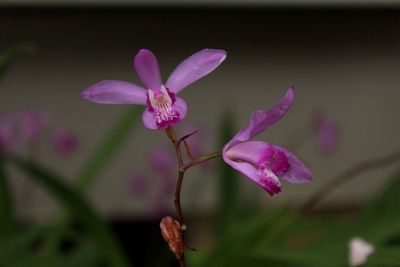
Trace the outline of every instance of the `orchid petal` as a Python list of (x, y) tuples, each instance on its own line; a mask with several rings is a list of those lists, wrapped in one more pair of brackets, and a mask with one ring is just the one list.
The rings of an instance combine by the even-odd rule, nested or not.
[(294, 88), (290, 86), (284, 97), (279, 100), (273, 107), (265, 111), (256, 111), (252, 113), (251, 118), (249, 124), (238, 133), (231, 141), (231, 145), (240, 142), (249, 140), (274, 124), (282, 118), (288, 111), (293, 104), (294, 96)]
[(134, 59), (134, 65), (137, 73), (140, 79), (143, 83), (147, 89), (151, 89), (152, 90), (156, 89), (160, 89), (162, 84), (159, 65), (157, 59), (153, 53), (149, 50), (145, 49), (141, 49), (137, 54)]
[[(151, 112), (146, 108), (142, 115), (142, 120), (145, 126), (149, 129), (154, 130), (159, 130), (164, 128), (159, 128), (154, 117), (154, 114)], [(176, 109), (180, 116), (179, 119), (175, 124), (179, 123), (186, 115), (187, 113), (187, 107), (186, 102), (181, 98), (176, 96), (176, 100), (172, 107)], [(172, 126), (174, 125), (170, 125), (168, 126)]]
[(214, 49), (204, 49), (187, 58), (177, 66), (168, 79), (166, 83), (166, 87), (176, 94), (189, 85), (208, 74), (218, 67), (226, 58), (226, 51), (222, 50)]
[(82, 92), (81, 96), (86, 99), (97, 103), (108, 104), (139, 104), (146, 105), (146, 90), (134, 84), (125, 81), (111, 80), (105, 80), (91, 86)]
[(146, 108), (142, 115), (142, 119), (143, 123), (144, 124), (146, 128), (153, 130), (159, 130), (158, 126), (157, 125), (152, 112), (151, 112)]
[(312, 179), (312, 173), (293, 153), (286, 149), (282, 147), (277, 146), (273, 146), (277, 149), (282, 151), (286, 156), (288, 160), (290, 166), (289, 170), (282, 175), (282, 178), (287, 181), (291, 183), (306, 183), (311, 181)]
[(265, 142), (259, 141), (250, 141), (246, 142), (242, 142), (231, 147), (226, 151), (226, 155), (232, 160), (237, 161), (244, 161), (256, 166), (266, 157), (266, 154), (270, 154), (271, 145)]

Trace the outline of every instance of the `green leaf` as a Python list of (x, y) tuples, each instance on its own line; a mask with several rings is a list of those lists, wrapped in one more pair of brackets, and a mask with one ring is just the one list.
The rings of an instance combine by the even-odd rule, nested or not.
[[(239, 189), (239, 180), (237, 175), (234, 169), (229, 166), (221, 159), (219, 167), (218, 194), (217, 206), (218, 204), (217, 222), (218, 220), (217, 229), (218, 236), (223, 238), (224, 234), (228, 228), (231, 222), (237, 214), (238, 207)], [(233, 116), (232, 112), (225, 112), (222, 118), (220, 123), (219, 134), (219, 146), (222, 148), (235, 134)]]
[(9, 158), (9, 160), (21, 170), (25, 172), (33, 181), (42, 186), (68, 210), (70, 214), (76, 216), (83, 224), (89, 232), (96, 243), (103, 256), (108, 260), (110, 266), (119, 267), (124, 267), (128, 266), (127, 260), (121, 251), (114, 237), (108, 228), (82, 195), (64, 182), (65, 180), (42, 167), (32, 162), (26, 161), (16, 157)]
[(35, 51), (35, 47), (33, 44), (29, 43), (23, 43), (25, 44), (20, 44), (15, 46), (0, 54), (0, 79), (2, 76), (12, 63), (19, 55), (24, 54), (31, 54)]
[(384, 243), (396, 236), (400, 239), (400, 216), (399, 212), (400, 208), (400, 172), (397, 172), (384, 189), (365, 206), (364, 210), (359, 219), (356, 229), (359, 235), (374, 243)]
[(374, 253), (368, 258), (367, 263), (362, 266), (369, 267), (399, 267), (400, 265), (400, 247), (382, 248), (378, 247)]
[(11, 259), (15, 257), (14, 253), (15, 254), (21, 251), (27, 250), (27, 247), (31, 246), (36, 239), (42, 234), (42, 230), (38, 227), (28, 227), (20, 229), (12, 234), (13, 235), (3, 236), (0, 240), (0, 263), (5, 262), (9, 258)]
[(132, 134), (133, 129), (135, 129), (140, 122), (140, 116), (142, 112), (142, 107), (132, 106), (125, 114), (125, 111), (122, 115), (104, 138), (100, 145), (97, 146), (95, 150), (87, 161), (78, 177), (78, 188), (83, 191), (85, 191), (99, 178), (101, 173), (108, 165), (118, 151)]
[(9, 185), (8, 180), (7, 174), (5, 168), (4, 156), (0, 154), (0, 235), (3, 236), (8, 235), (12, 230), (14, 225), (13, 202)]
[(363, 216), (367, 218), (379, 216), (392, 216), (395, 212), (397, 215), (400, 208), (400, 171), (398, 171), (393, 177), (388, 184), (382, 191), (382, 192), (370, 201), (366, 206)]
[(87, 242), (83, 242), (67, 257), (69, 258), (65, 259), (66, 263), (66, 266), (81, 267), (92, 267), (98, 266), (98, 261), (99, 255), (96, 244), (94, 242), (90, 242), (86, 241)]

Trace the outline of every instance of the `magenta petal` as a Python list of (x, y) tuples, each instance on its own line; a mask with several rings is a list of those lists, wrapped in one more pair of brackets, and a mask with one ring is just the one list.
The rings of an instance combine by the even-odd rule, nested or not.
[(243, 162), (244, 161), (249, 163), (257, 167), (263, 160), (269, 152), (270, 149), (273, 149), (273, 146), (265, 142), (259, 141), (249, 141), (247, 142), (243, 142), (235, 145), (226, 150), (226, 156), (230, 159), (234, 161), (239, 161)]
[(251, 164), (247, 162), (239, 162), (231, 160), (228, 156), (226, 152), (223, 152), (223, 157), (224, 161), (234, 169), (250, 179), (252, 181), (263, 188), (265, 190), (271, 195), (281, 192), (280, 186), (281, 187), (279, 180), (276, 176), (272, 171), (264, 170), (263, 172), (256, 168)]
[(290, 86), (284, 97), (277, 102), (273, 107), (265, 111), (256, 111), (252, 113), (250, 121), (248, 125), (243, 129), (233, 138), (231, 142), (235, 143), (243, 141), (247, 141), (259, 134), (267, 128), (271, 126), (281, 119), (288, 111), (293, 104), (294, 96), (294, 88)]
[(158, 130), (158, 127), (155, 120), (152, 112), (151, 112), (146, 108), (143, 113), (142, 116), (142, 121), (146, 128), (153, 130)]
[(157, 59), (153, 53), (149, 50), (145, 49), (141, 49), (137, 54), (134, 59), (134, 65), (137, 73), (139, 77), (147, 89), (155, 90), (156, 89), (160, 89), (162, 84), (159, 65)]
[(178, 112), (180, 115), (180, 120), (183, 120), (187, 113), (187, 105), (185, 101), (181, 98), (180, 97), (176, 97), (176, 101), (173, 106)]
[(91, 86), (82, 92), (81, 96), (86, 99), (97, 103), (108, 104), (146, 104), (146, 90), (134, 84), (125, 81), (113, 80), (105, 80)]
[(269, 169), (265, 168), (267, 169), (260, 169), (259, 172), (260, 173), (258, 182), (257, 183), (272, 196), (277, 193), (281, 192), (281, 184), (278, 177), (277, 176), (274, 172)]
[[(160, 128), (157, 124), (154, 116), (152, 112), (150, 112), (147, 107), (142, 115), (142, 120), (144, 124), (148, 129), (155, 130), (162, 130), (166, 128)], [(178, 123), (186, 116), (187, 112), (187, 107), (186, 102), (181, 98), (176, 96), (176, 100), (172, 107), (173, 108), (178, 112), (180, 116), (179, 118), (174, 125), (176, 125)], [(172, 126), (174, 126), (173, 125), (169, 125)]]
[[(266, 143), (256, 141), (252, 142), (248, 142), (237, 145), (229, 149), (227, 144), (223, 149), (223, 158), (225, 162), (237, 171), (246, 176), (252, 181), (260, 186), (265, 190), (271, 195), (275, 194), (280, 192), (280, 188), (281, 186), (279, 180), (275, 174), (269, 169), (265, 168), (258, 169), (256, 166), (258, 166), (258, 162), (262, 159), (264, 152), (269, 149), (267, 148), (272, 146)], [(245, 156), (246, 152), (250, 155)]]
[(222, 50), (214, 49), (204, 49), (187, 58), (177, 66), (168, 79), (166, 83), (166, 87), (176, 94), (183, 89), (192, 83), (208, 74), (218, 67), (226, 58), (226, 51)]
[(289, 170), (282, 175), (282, 178), (287, 181), (291, 183), (306, 183), (311, 181), (312, 179), (312, 173), (295, 155), (288, 150), (284, 148), (276, 146), (273, 146), (277, 149), (283, 152), (286, 156), (288, 160), (290, 166)]

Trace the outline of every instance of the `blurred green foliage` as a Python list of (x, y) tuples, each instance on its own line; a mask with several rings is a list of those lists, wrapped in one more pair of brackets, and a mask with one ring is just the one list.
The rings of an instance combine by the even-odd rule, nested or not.
[[(219, 238), (224, 238), (226, 234), (218, 234), (226, 231), (227, 230), (226, 226), (230, 225), (231, 221), (236, 219), (237, 214), (234, 213), (238, 210), (237, 204), (239, 192), (238, 179), (239, 178), (236, 172), (221, 160), (220, 159), (218, 167), (219, 172), (218, 189), (217, 217), (216, 236)], [(234, 121), (234, 117), (232, 113), (228, 111), (222, 116), (219, 132), (219, 147), (223, 147), (232, 137), (235, 133)]]
[[(10, 267), (79, 266), (85, 267), (96, 266), (106, 266), (121, 267), (130, 266), (119, 245), (108, 227), (86, 199), (85, 193), (101, 176), (101, 172), (106, 168), (117, 152), (132, 134), (140, 119), (140, 109), (136, 107), (129, 107), (103, 139), (85, 165), (76, 186), (67, 184), (66, 179), (47, 169), (36, 162), (29, 161), (0, 152), (0, 266)], [(7, 165), (12, 165), (41, 187), (59, 203), (63, 211), (54, 223), (25, 225), (15, 220), (13, 213), (14, 209), (12, 191), (9, 185), (10, 179), (7, 174)], [(67, 251), (61, 247), (63, 241), (72, 244)], [(80, 225), (77, 229), (71, 222)], [(11, 59), (8, 54), (7, 60)]]
[(5, 74), (7, 70), (12, 64), (15, 60), (17, 58), (22, 55), (27, 54), (31, 54), (35, 52), (36, 48), (34, 44), (30, 43), (22, 43), (10, 48), (4, 52), (0, 53), (0, 79)]
[(141, 122), (142, 107), (138, 106), (130, 106), (127, 111), (122, 114), (115, 124), (105, 136), (101, 143), (97, 146), (85, 163), (78, 177), (78, 186), (80, 190), (85, 191), (100, 178), (103, 170), (110, 164), (114, 157), (128, 140), (133, 137), (132, 133)]
[(28, 162), (15, 157), (9, 159), (14, 165), (27, 174), (29, 178), (33, 179), (36, 183), (44, 187), (49, 194), (62, 204), (68, 212), (80, 221), (90, 235), (97, 247), (101, 255), (109, 262), (110, 266), (123, 267), (129, 265), (122, 254), (114, 238), (102, 220), (79, 192), (72, 187), (66, 184), (64, 179), (54, 174), (40, 166), (32, 162)]
[(375, 245), (376, 251), (369, 258), (364, 266), (385, 267), (395, 267), (400, 265), (400, 172), (398, 172), (385, 189), (364, 206), (360, 214), (350, 220), (341, 220), (334, 216), (324, 216), (300, 214), (281, 208), (277, 208), (229, 222), (232, 224), (226, 226), (229, 232), (221, 232), (217, 233), (226, 235), (223, 242), (217, 242), (214, 248), (206, 253), (190, 253), (191, 266), (198, 267), (205, 266), (209, 267), (226, 266), (250, 266), (315, 267), (319, 266), (330, 267), (348, 266), (349, 249), (348, 244), (351, 238), (358, 236)]

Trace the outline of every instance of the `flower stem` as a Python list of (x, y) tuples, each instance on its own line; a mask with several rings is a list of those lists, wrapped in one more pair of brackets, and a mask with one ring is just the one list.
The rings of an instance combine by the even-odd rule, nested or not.
[[(175, 208), (177, 213), (178, 219), (181, 229), (180, 229), (182, 237), (184, 243), (184, 231), (186, 227), (184, 223), (183, 214), (181, 204), (181, 199), (180, 199), (182, 184), (184, 176), (185, 171), (183, 167), (184, 166), (183, 159), (180, 147), (180, 140), (177, 139), (176, 134), (173, 128), (169, 127), (166, 131), (167, 135), (175, 147), (176, 154), (178, 162), (178, 177), (175, 189), (174, 198), (173, 197)], [(181, 258), (178, 259), (180, 267), (186, 267), (185, 256), (183, 251)]]
[(400, 161), (400, 153), (399, 151), (392, 154), (383, 157), (377, 158), (371, 160), (365, 161), (353, 166), (342, 172), (333, 178), (329, 180), (329, 182), (322, 186), (322, 188), (317, 191), (312, 195), (308, 199), (302, 206), (300, 210), (303, 212), (308, 212), (314, 208), (318, 204), (330, 193), (335, 189), (345, 183), (346, 183), (364, 173), (374, 170), (386, 167)]
[(198, 158), (191, 161), (183, 166), (184, 170), (186, 170), (193, 166), (207, 161), (221, 156), (223, 154), (220, 152), (215, 152)]
[[(173, 198), (176, 211), (178, 217), (178, 221), (180, 225), (180, 229), (182, 237), (184, 243), (186, 247), (191, 248), (186, 245), (184, 237), (184, 233), (186, 229), (186, 226), (184, 222), (183, 213), (181, 203), (181, 193), (182, 185), (184, 177), (186, 171), (193, 166), (215, 158), (221, 156), (221, 152), (216, 152), (194, 159), (190, 150), (190, 148), (186, 140), (188, 138), (197, 132), (196, 131), (178, 139), (174, 130), (171, 126), (165, 130), (168, 137), (174, 145), (177, 159), (178, 163), (178, 177)], [(190, 160), (189, 162), (185, 164), (183, 158), (181, 148), (182, 143), (184, 144), (186, 153)], [(180, 267), (186, 267), (185, 257), (184, 252), (181, 258), (178, 259)]]
[(181, 226), (181, 230), (183, 230), (185, 227), (182, 210), (180, 198), (182, 185), (184, 174), (184, 172), (183, 171), (179, 171), (178, 178), (176, 185), (174, 196), (174, 202), (178, 217), (178, 220)]
[(330, 193), (340, 186), (364, 173), (383, 168), (391, 165), (399, 161), (400, 161), (400, 153), (399, 151), (392, 154), (370, 160), (365, 161), (358, 164), (350, 167), (329, 180), (330, 181), (308, 198), (308, 199), (300, 208), (300, 213), (299, 213), (293, 217), (284, 217), (283, 219), (273, 231), (269, 238), (269, 244), (273, 243), (279, 235), (286, 231), (289, 227), (296, 223), (300, 218), (302, 213), (304, 214), (309, 212), (316, 206)]

